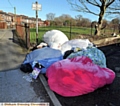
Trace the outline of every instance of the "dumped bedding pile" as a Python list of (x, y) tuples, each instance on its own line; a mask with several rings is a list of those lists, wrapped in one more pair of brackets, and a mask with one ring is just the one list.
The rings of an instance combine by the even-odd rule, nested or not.
[(111, 69), (107, 68), (106, 63), (106, 59), (104, 53), (96, 47), (87, 39), (80, 39), (68, 40), (67, 36), (62, 32), (57, 30), (52, 30), (47, 32), (46, 32), (43, 37), (44, 42), (48, 45), (47, 46), (39, 49), (37, 49), (29, 53), (26, 57), (22, 65), (21, 66), (21, 70), (25, 72), (29, 72), (32, 73), (35, 68), (36, 67), (42, 71), (40, 71), (41, 75), (42, 73), (46, 74), (46, 75), (48, 79), (48, 84), (51, 90), (52, 90), (60, 95), (67, 97), (83, 95), (94, 91), (95, 90), (107, 84), (111, 84), (115, 78), (115, 74)]

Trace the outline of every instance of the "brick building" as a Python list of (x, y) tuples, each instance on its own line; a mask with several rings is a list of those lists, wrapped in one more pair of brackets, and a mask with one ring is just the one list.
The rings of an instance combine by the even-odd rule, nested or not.
[[(3, 29), (10, 28), (15, 26), (15, 24), (23, 24), (27, 23), (30, 27), (35, 27), (36, 25), (36, 18), (32, 17), (30, 17), (23, 15), (15, 15), (17, 14), (2, 12), (4, 11), (0, 10), (0, 30), (2, 28)], [(47, 22), (47, 25), (46, 22), (47, 21), (42, 21), (39, 17), (38, 22), (39, 27), (42, 26), (47, 26), (51, 24), (48, 24), (50, 22)]]

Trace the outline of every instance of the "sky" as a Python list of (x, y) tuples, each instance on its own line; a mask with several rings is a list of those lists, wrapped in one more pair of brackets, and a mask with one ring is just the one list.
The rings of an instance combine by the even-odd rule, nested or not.
[(82, 13), (75, 11), (73, 11), (70, 5), (67, 1), (67, 0), (0, 0), (0, 10), (1, 10), (8, 13), (9, 12), (14, 13), (14, 7), (16, 7), (16, 14), (21, 15), (25, 15), (31, 17), (36, 17), (35, 12), (36, 11), (32, 9), (32, 4), (36, 2), (37, 1), (39, 5), (40, 4), (42, 7), (43, 8), (39, 11), (38, 12), (38, 17), (42, 19), (42, 20), (46, 20), (46, 15), (50, 13), (54, 13), (56, 18), (57, 17), (58, 17), (64, 14), (67, 14), (74, 18), (76, 17), (74, 16), (81, 15), (82, 15), (83, 18), (87, 18), (91, 20), (92, 21), (97, 21), (98, 17), (97, 17), (94, 15)]

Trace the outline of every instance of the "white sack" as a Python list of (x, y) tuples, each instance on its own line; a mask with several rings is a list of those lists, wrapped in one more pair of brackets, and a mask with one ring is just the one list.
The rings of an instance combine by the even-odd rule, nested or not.
[(89, 46), (91, 46), (92, 48), (93, 44), (87, 39), (72, 39), (74, 40), (70, 40), (66, 42), (61, 46), (61, 51), (63, 55), (67, 50), (71, 50), (73, 48), (79, 47), (81, 49), (85, 49)]
[(68, 41), (68, 39), (66, 35), (62, 32), (58, 30), (50, 30), (52, 31), (47, 31), (43, 36), (44, 43), (45, 42), (52, 48), (57, 49), (61, 49), (61, 45), (67, 41)]

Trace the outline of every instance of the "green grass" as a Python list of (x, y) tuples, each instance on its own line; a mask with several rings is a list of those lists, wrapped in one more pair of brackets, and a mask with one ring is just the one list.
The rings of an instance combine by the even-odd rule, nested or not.
[[(65, 35), (66, 33), (66, 36), (70, 39), (71, 38), (72, 39), (78, 35), (90, 35), (91, 33), (91, 29), (89, 28), (85, 28), (75, 27), (71, 27), (71, 33), (70, 31), (70, 27), (39, 27), (38, 32), (39, 32), (38, 35), (38, 42), (41, 42), (42, 40), (43, 35), (48, 31), (54, 29), (62, 31)], [(33, 28), (31, 29), (30, 30), (30, 42), (35, 43), (36, 41), (36, 30), (37, 29)]]
[[(73, 27), (72, 25), (71, 29), (71, 33), (70, 31), (70, 27), (65, 27), (51, 26), (53, 27), (50, 26), (48, 27), (39, 27), (38, 32), (39, 32), (38, 35), (38, 42), (40, 43), (42, 40), (43, 35), (48, 31), (52, 30), (53, 29), (59, 30), (63, 32), (68, 38), (69, 39), (73, 39), (77, 37), (79, 35), (91, 35), (91, 28), (79, 27), (74, 27), (76, 26)], [(31, 43), (35, 43), (36, 41), (36, 30), (37, 29), (34, 28), (30, 29), (30, 41)], [(113, 31), (109, 29), (106, 29), (101, 31), (101, 36), (107, 37), (108, 36), (112, 36), (110, 35), (114, 32)], [(95, 30), (93, 27), (92, 31), (92, 35), (94, 35), (94, 30)]]

